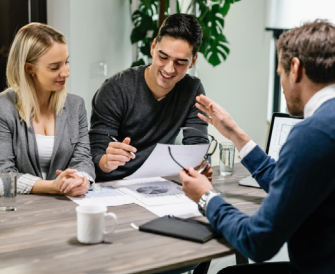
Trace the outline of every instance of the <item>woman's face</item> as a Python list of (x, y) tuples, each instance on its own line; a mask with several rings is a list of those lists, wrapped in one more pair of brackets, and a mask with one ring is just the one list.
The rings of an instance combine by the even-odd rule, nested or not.
[(68, 58), (69, 58), (67, 46), (66, 44), (58, 43), (54, 43), (48, 51), (37, 60), (36, 64), (32, 65), (31, 69), (34, 85), (37, 92), (46, 92), (59, 91), (63, 90), (65, 86), (66, 80), (69, 76), (69, 65)]

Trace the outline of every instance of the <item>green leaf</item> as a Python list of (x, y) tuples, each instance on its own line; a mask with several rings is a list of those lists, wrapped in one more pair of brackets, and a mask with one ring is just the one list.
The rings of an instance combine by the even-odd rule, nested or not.
[(224, 18), (226, 16), (230, 8), (230, 3), (227, 1), (226, 0), (223, 6), (220, 10), (220, 12)]
[(147, 31), (143, 32), (140, 27), (136, 27), (134, 28), (133, 28), (130, 39), (131, 39), (131, 43), (133, 44), (138, 42), (142, 40), (146, 37), (146, 32)]
[(227, 2), (231, 4), (235, 4), (233, 3), (238, 2), (241, 0), (225, 0), (225, 2)]
[(144, 43), (143, 44), (140, 49), (140, 50), (142, 53), (143, 54), (147, 56), (151, 56), (151, 51), (150, 53), (151, 47), (152, 42), (151, 44), (148, 38), (147, 41)]
[(230, 52), (229, 48), (224, 44), (228, 43), (226, 38), (223, 34), (217, 37), (212, 36), (210, 40), (209, 45), (205, 50), (204, 55), (208, 62), (214, 66), (216, 66), (220, 64), (221, 63), (221, 59), (226, 60), (227, 56)]
[(142, 11), (136, 10), (133, 14), (132, 16), (132, 20), (135, 26), (132, 31), (131, 36), (131, 40), (132, 44), (136, 43), (146, 38), (147, 34), (147, 31), (150, 30), (154, 31), (156, 28), (156, 26), (151, 16), (149, 16), (142, 12)]
[(137, 67), (135, 66), (145, 65), (145, 63), (143, 59), (139, 59), (141, 60), (137, 60), (132, 63), (131, 67)]
[(209, 14), (209, 22), (208, 27), (212, 28), (211, 29), (211, 36), (217, 36), (223, 33), (224, 21), (222, 14), (221, 15), (220, 11), (221, 8), (219, 4), (214, 4), (216, 5), (213, 5), (210, 13)]
[(177, 1), (177, 13), (181, 13), (181, 11), (179, 1)]
[(143, 13), (152, 17), (154, 15), (158, 13), (159, 0), (140, 0), (139, 5), (139, 11), (140, 9)]

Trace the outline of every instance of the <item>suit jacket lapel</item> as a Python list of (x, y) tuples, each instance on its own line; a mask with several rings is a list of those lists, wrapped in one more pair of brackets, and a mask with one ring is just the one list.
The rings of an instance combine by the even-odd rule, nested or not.
[(62, 137), (67, 121), (67, 114), (65, 106), (60, 116), (56, 116), (56, 124), (55, 135), (53, 151), (50, 164), (49, 172), (48, 171), (48, 178), (50, 174), (49, 173), (53, 171), (51, 167), (55, 164), (54, 163)]

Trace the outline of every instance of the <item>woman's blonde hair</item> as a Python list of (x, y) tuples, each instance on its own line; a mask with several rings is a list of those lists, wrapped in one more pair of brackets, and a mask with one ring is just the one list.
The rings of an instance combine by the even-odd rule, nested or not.
[[(30, 118), (32, 118), (39, 122), (40, 114), (40, 110), (37, 96), (31, 75), (25, 70), (25, 64), (28, 63), (35, 64), (41, 56), (47, 52), (54, 43), (59, 43), (66, 44), (65, 36), (53, 28), (44, 24), (38, 23), (30, 23), (19, 30), (15, 37), (10, 50), (8, 60), (6, 72), (8, 87), (14, 89), (16, 93), (17, 99), (16, 107), (22, 120), (26, 122), (27, 126), (30, 127)], [(55, 115), (59, 115), (63, 109), (67, 93), (66, 86), (61, 92), (52, 92), (49, 102), (49, 109), (55, 113)]]

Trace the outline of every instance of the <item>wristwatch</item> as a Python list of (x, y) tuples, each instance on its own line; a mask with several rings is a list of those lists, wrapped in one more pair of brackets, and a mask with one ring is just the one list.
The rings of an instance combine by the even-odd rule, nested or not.
[(220, 193), (219, 193), (214, 190), (210, 190), (203, 194), (198, 204), (198, 209), (201, 214), (206, 217), (206, 203), (209, 197), (212, 196), (220, 195)]

